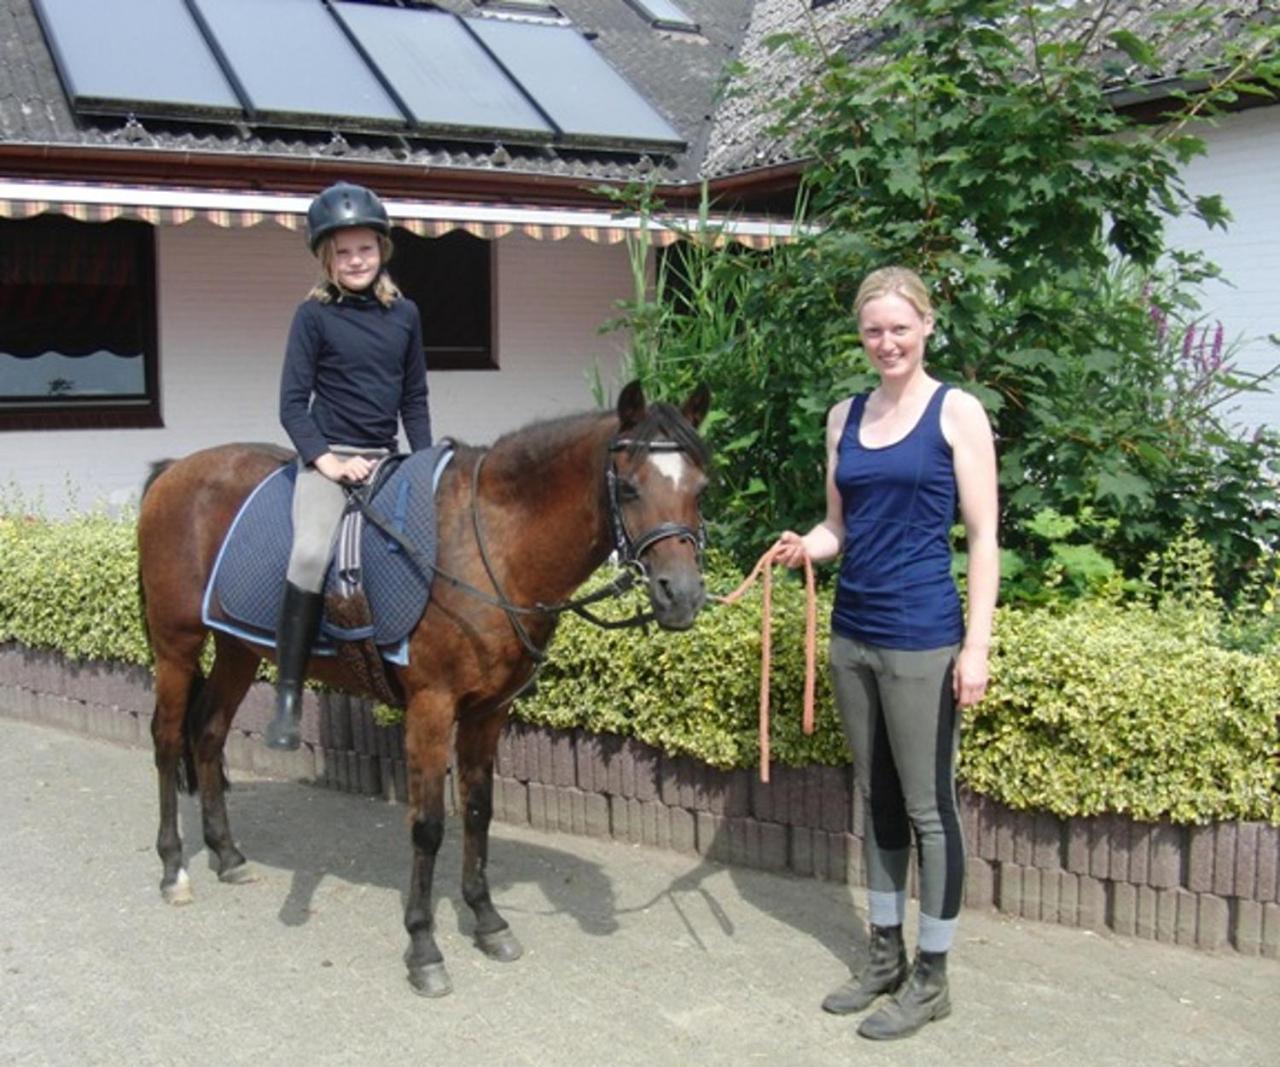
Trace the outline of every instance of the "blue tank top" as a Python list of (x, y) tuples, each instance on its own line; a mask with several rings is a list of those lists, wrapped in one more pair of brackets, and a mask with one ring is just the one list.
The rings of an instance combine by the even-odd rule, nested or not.
[(957, 499), (952, 450), (941, 430), (941, 409), (948, 386), (937, 387), (919, 421), (903, 439), (882, 448), (867, 448), (859, 443), (859, 429), (868, 396), (854, 397), (837, 450), (835, 480), (843, 505), (845, 541), (831, 625), (836, 633), (879, 647), (908, 650), (932, 649), (960, 642), (963, 637), (963, 616), (951, 569), (949, 530), (955, 519)]

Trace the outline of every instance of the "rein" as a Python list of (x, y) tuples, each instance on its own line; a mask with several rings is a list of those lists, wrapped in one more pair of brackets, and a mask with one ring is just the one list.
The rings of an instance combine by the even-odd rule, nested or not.
[[(763, 573), (761, 636), (762, 648), (759, 717), (760, 780), (766, 784), (769, 780), (770, 748), (769, 730), (770, 712), (770, 684), (772, 641), (772, 570), (778, 545), (766, 550), (742, 584), (730, 594), (713, 598), (719, 603), (729, 605), (741, 599)], [(816, 596), (812, 565), (806, 554), (804, 561), (806, 604), (805, 647), (805, 676), (803, 696), (803, 732), (807, 735), (814, 733), (816, 638)]]
[[(351, 487), (348, 494), (349, 507), (360, 510), (368, 521), (398, 544), (423, 574), (441, 578), (468, 595), (504, 611), (522, 645), (536, 665), (535, 676), (547, 660), (547, 654), (534, 643), (520, 616), (547, 616), (572, 612), (601, 629), (621, 629), (647, 625), (655, 620), (653, 612), (640, 612), (621, 620), (604, 619), (589, 610), (590, 606), (606, 599), (622, 597), (646, 572), (640, 557), (651, 545), (669, 537), (678, 537), (695, 543), (700, 555), (705, 545), (705, 530), (701, 527), (696, 531), (683, 524), (664, 521), (634, 540), (627, 530), (618, 493), (616, 472), (610, 460), (605, 472), (610, 511), (609, 516), (618, 564), (624, 570), (612, 582), (585, 596), (549, 604), (539, 602), (531, 606), (516, 605), (505, 596), (491, 562), (481, 527), (478, 504), (479, 473), (489, 452), (482, 452), (473, 470), (471, 485), (471, 509), (472, 523), (481, 560), (495, 592), (490, 594), (424, 560), (414, 547), (373, 508), (368, 486)], [(656, 441), (647, 443), (649, 451), (684, 451), (677, 442)], [(607, 449), (610, 455), (640, 443), (632, 440), (614, 438)]]

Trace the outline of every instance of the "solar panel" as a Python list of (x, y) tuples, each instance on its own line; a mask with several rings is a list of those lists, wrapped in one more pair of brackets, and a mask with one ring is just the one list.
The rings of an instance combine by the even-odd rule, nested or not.
[(616, 141), (632, 146), (684, 147), (683, 138), (573, 28), (484, 19), (469, 19), (463, 21), (568, 139), (578, 139), (593, 143)]
[(628, 2), (650, 21), (658, 29), (672, 29), (697, 32), (699, 25), (674, 3), (669, 0), (628, 0)]
[(416, 126), (462, 132), (486, 131), (529, 140), (548, 140), (555, 131), (454, 14), (437, 11), (400, 9), (339, 1), (332, 6), (366, 53), (393, 87)]
[(109, 13), (86, 11), (84, 0), (36, 0), (35, 8), (72, 107), (87, 113), (198, 117), (224, 120), (242, 116), (242, 105), (211, 52), (182, 0), (111, 0)]
[(237, 78), (255, 119), (265, 116), (291, 124), (333, 126), (338, 119), (344, 126), (361, 125), (372, 128), (404, 127), (406, 118), (325, 5), (312, 0), (192, 0)]

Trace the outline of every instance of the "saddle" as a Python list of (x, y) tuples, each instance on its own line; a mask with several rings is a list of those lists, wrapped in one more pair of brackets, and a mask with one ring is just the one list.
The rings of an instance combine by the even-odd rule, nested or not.
[[(382, 661), (403, 666), (408, 663), (408, 639), (428, 603), (437, 551), (435, 489), (453, 453), (451, 442), (385, 462), (367, 489), (357, 490), (378, 522), (369, 522), (353, 503), (343, 521), (335, 559), (330, 564), (324, 587), (325, 607), (312, 655), (342, 657), (385, 703), (400, 703), (399, 694), (388, 684)], [(268, 476), (253, 490), (234, 519), (218, 555), (205, 592), (202, 614), (206, 626), (273, 648), (292, 537), (292, 499), (297, 467), (291, 463)], [(392, 529), (397, 537), (382, 531), (380, 524)]]

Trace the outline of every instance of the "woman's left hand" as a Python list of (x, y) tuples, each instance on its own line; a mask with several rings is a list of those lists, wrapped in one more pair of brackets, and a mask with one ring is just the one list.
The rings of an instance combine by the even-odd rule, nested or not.
[(963, 709), (979, 702), (986, 694), (989, 678), (987, 649), (981, 648), (973, 648), (963, 646), (956, 659), (953, 671), (953, 692), (957, 705)]

